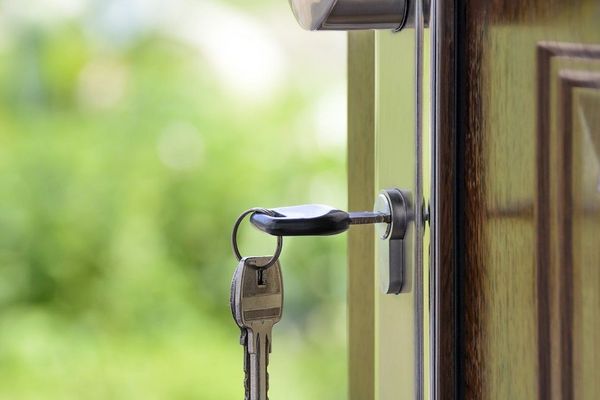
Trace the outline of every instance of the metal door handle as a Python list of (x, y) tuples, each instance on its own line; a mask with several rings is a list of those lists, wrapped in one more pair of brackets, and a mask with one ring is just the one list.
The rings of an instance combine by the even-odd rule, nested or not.
[(300, 25), (306, 30), (354, 30), (381, 29), (400, 30), (405, 26), (409, 13), (409, 0), (289, 0), (293, 12)]

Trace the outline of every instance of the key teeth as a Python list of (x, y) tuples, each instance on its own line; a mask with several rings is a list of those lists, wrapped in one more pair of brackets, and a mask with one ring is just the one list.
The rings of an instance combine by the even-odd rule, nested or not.
[(241, 328), (240, 331), (241, 331), (240, 336), (240, 345), (245, 346), (247, 346), (247, 331), (245, 328)]
[(250, 400), (250, 390), (249, 367), (249, 363), (250, 363), (248, 350), (247, 349), (247, 339), (248, 341), (247, 331), (245, 328), (241, 328), (240, 340), (240, 344), (244, 347), (244, 357), (243, 361), (244, 377), (244, 387), (245, 395), (244, 400)]
[(270, 359), (270, 355), (272, 343), (270, 336), (271, 335), (267, 335), (266, 340), (267, 347), (265, 357), (265, 371), (266, 389), (265, 398), (268, 400), (269, 382), (269, 377), (268, 368)]
[(268, 359), (268, 354), (271, 353), (272, 349), (272, 347), (271, 334), (268, 334), (266, 338), (267, 344), (267, 357)]

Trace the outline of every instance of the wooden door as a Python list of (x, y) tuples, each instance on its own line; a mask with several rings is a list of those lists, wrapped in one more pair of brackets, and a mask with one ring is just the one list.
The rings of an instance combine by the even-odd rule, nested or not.
[(516, 1), (508, 0), (460, 0), (455, 3), (454, 37), (455, 177), (453, 182), (455, 278), (455, 393), (460, 399), (600, 399), (600, 132), (600, 2), (592, 0)]
[[(401, 313), (401, 305), (383, 302), (377, 293), (372, 233), (368, 227), (349, 232), (350, 399), (425, 398), (457, 399), (600, 399), (600, 0), (435, 0), (431, 2), (431, 24), (423, 33), (431, 38), (431, 71), (423, 70), (425, 83), (431, 84), (431, 103), (424, 102), (422, 116), (431, 110), (431, 127), (423, 132), (431, 141), (430, 165), (425, 160), (423, 181), (431, 184), (431, 194), (423, 193), (432, 213), (426, 231), (431, 237), (430, 247), (425, 239), (422, 252), (431, 256), (422, 273), (425, 309), (422, 321), (403, 314), (414, 324), (421, 324), (422, 339), (411, 335), (414, 345), (422, 345), (423, 369), (420, 373), (413, 354), (385, 371), (378, 358), (397, 357), (403, 342), (381, 336), (381, 303)], [(368, 209), (380, 184), (393, 178), (394, 171), (382, 181), (377, 169), (387, 152), (377, 152), (377, 140), (414, 140), (412, 133), (399, 133), (399, 122), (389, 129), (380, 108), (401, 109), (401, 98), (390, 94), (381, 97), (380, 87), (399, 88), (398, 78), (385, 69), (386, 51), (398, 51), (402, 39), (384, 33), (362, 32), (349, 34), (349, 208)], [(404, 82), (412, 88), (417, 82), (405, 73)], [(421, 373), (423, 387), (414, 380)], [(404, 52), (415, 51), (406, 44)], [(413, 383), (404, 385), (407, 375)]]

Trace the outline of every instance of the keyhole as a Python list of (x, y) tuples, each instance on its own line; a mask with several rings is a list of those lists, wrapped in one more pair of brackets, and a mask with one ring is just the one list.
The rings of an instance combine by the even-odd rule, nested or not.
[(257, 270), (257, 280), (258, 286), (266, 286), (267, 283), (265, 278), (264, 275), (264, 271), (262, 268)]

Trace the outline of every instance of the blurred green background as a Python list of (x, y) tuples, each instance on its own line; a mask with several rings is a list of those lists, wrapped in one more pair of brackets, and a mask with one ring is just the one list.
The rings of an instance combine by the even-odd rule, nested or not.
[[(236, 265), (229, 239), (231, 227), (238, 214), (252, 206), (268, 207), (315, 202), (345, 207), (345, 37), (337, 33), (314, 34), (299, 30), (285, 0), (88, 0), (0, 0), (0, 399), (242, 399), (242, 347), (238, 344), (239, 332), (230, 315), (228, 297), (231, 276)], [(282, 263), (286, 289), (284, 317), (275, 330), (270, 369), (272, 399), (346, 399), (345, 237), (291, 238), (285, 241)], [(245, 225), (239, 236), (244, 254), (270, 254), (275, 240)]]

